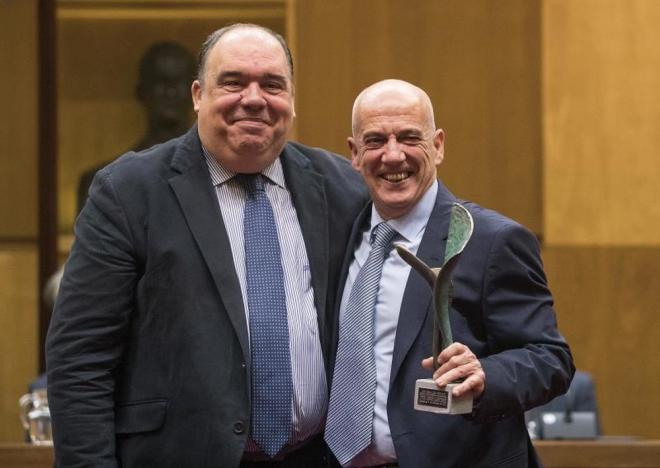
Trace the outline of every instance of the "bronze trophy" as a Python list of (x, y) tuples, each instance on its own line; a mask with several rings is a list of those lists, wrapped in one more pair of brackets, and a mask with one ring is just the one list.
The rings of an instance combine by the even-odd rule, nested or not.
[[(433, 300), (435, 313), (433, 325), (433, 335), (432, 354), (434, 358), (434, 371), (438, 368), (437, 357), (441, 351), (450, 345), (453, 341), (449, 317), (449, 310), (452, 298), (452, 290), (451, 275), (458, 262), (459, 258), (472, 234), (474, 225), (472, 217), (466, 208), (459, 204), (453, 203), (445, 252), (444, 265), (440, 268), (431, 268), (406, 249), (398, 245), (396, 247), (398, 254), (429, 283), (433, 291)], [(416, 381), (415, 390), (414, 406), (416, 410), (445, 414), (463, 414), (472, 412), (473, 400), (472, 394), (468, 393), (457, 398), (452, 395), (452, 389), (461, 382), (455, 382), (448, 384), (443, 388), (438, 387), (433, 379), (420, 379)]]

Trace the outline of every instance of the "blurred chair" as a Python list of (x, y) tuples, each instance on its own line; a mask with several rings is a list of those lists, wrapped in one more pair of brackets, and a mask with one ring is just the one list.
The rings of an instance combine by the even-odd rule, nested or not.
[(530, 437), (534, 439), (591, 439), (602, 435), (594, 382), (589, 373), (577, 370), (566, 394), (562, 395), (543, 405), (532, 409), (526, 412), (525, 419)]

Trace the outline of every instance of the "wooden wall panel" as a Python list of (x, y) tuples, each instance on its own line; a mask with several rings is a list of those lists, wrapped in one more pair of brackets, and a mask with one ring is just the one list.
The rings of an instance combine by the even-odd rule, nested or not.
[(596, 375), (605, 431), (610, 435), (627, 434), (660, 437), (660, 379), (660, 330), (654, 323), (660, 297), (660, 290), (655, 286), (660, 270), (660, 207), (659, 203), (660, 162), (656, 154), (660, 141), (660, 88), (660, 29), (660, 3), (654, 0), (544, 0), (542, 4), (542, 56), (544, 228), (548, 270), (555, 292), (563, 330), (574, 349), (578, 366)]
[(38, 360), (37, 329), (37, 297), (36, 293), (37, 275), (37, 258), (36, 247), (28, 245), (24, 246), (10, 245), (0, 243), (0, 421), (0, 441), (21, 441), (23, 436), (18, 414), (18, 398), (26, 392), (28, 383), (36, 377)]
[(37, 57), (36, 0), (0, 1), (0, 102), (2, 106), (0, 119), (0, 238), (36, 238), (37, 232), (37, 118)]
[(0, 4), (0, 101), (2, 108), (0, 115), (0, 441), (22, 441), (22, 431), (18, 417), (18, 398), (26, 391), (28, 382), (36, 376), (38, 363), (37, 324), (38, 311), (37, 248), (38, 179), (37, 164), (38, 155), (37, 62), (37, 0), (2, 0)]
[(660, 143), (660, 34), (660, 2), (653, 0), (548, 0), (543, 3), (543, 67), (545, 224), (546, 238), (552, 244), (608, 245), (660, 245), (660, 159), (657, 154)]
[(297, 1), (297, 91), (298, 137), (303, 142), (328, 148), (347, 156), (346, 138), (350, 132), (350, 117), (353, 100), (364, 86), (385, 78), (401, 78), (413, 82), (426, 90), (434, 103), (437, 125), (445, 129), (447, 136), (446, 158), (438, 173), (456, 194), (496, 209), (519, 220), (537, 232), (541, 232), (541, 193), (540, 42), (540, 2), (523, 0), (461, 2), (449, 0), (411, 2), (404, 0), (338, 0), (331, 2), (320, 0)]
[(660, 412), (656, 410), (660, 405), (660, 329), (657, 325), (657, 318), (660, 290), (657, 285), (660, 274), (660, 247), (565, 247), (559, 246), (545, 248), (544, 257), (548, 276), (555, 298), (560, 328), (570, 343), (577, 367), (592, 373), (595, 378), (604, 432), (608, 435), (631, 435), (658, 438), (660, 434)]

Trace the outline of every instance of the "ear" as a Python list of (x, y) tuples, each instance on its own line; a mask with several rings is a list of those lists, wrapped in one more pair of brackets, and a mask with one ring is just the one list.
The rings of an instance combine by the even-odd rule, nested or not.
[(199, 111), (200, 104), (202, 97), (202, 86), (199, 80), (194, 80), (191, 87), (191, 92), (193, 103), (193, 107), (195, 112)]
[(351, 163), (354, 169), (360, 170), (361, 163), (360, 159), (358, 155), (358, 150), (357, 146), (353, 137), (348, 137), (347, 140), (348, 146), (351, 153)]
[(445, 135), (443, 129), (437, 129), (434, 134), (433, 141), (433, 145), (435, 153), (435, 165), (438, 166), (441, 164), (444, 158), (444, 147)]

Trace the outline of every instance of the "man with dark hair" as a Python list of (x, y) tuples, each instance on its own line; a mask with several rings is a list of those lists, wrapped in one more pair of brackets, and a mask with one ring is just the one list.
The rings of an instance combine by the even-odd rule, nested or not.
[(187, 134), (139, 153), (129, 152), (97, 173), (76, 226), (76, 237), (65, 271), (46, 342), (49, 394), (56, 458), (58, 466), (123, 467), (323, 467), (329, 462), (322, 435), (327, 405), (327, 377), (338, 274), (352, 221), (366, 201), (366, 189), (347, 160), (322, 150), (287, 141), (295, 114), (291, 61), (285, 45), (270, 29), (244, 23), (212, 34), (203, 48), (199, 74), (191, 88), (197, 123)]

